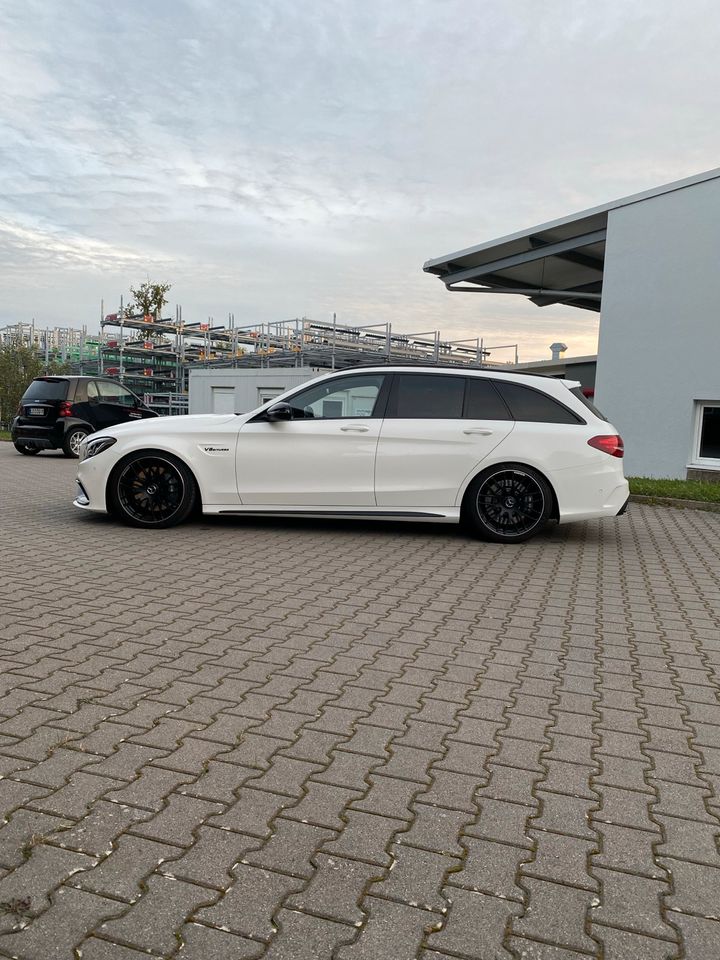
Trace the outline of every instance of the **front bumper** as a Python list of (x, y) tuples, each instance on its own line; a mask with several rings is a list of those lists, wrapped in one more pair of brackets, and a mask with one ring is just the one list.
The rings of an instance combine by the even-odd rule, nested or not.
[(80, 508), (89, 509), (90, 505), (90, 499), (80, 480), (76, 480), (76, 484), (77, 488), (76, 493), (76, 497), (74, 501), (74, 505)]
[(79, 462), (76, 478), (77, 486), (77, 494), (73, 504), (78, 508), (95, 512), (107, 513), (106, 496), (107, 479), (114, 463), (114, 459), (109, 463), (103, 461), (104, 454), (102, 453), (94, 457)]

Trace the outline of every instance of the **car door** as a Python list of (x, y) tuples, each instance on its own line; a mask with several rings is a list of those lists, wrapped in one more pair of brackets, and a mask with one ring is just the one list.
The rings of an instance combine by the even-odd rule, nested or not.
[(121, 384), (110, 380), (96, 380), (88, 383), (88, 396), (96, 423), (95, 430), (142, 418), (141, 405), (139, 399)]
[(367, 373), (329, 378), (304, 388), (286, 399), (293, 411), (291, 420), (270, 422), (263, 413), (241, 427), (236, 448), (238, 492), (243, 505), (299, 507), (371, 507), (375, 506), (374, 485), (375, 454), (386, 396), (387, 376), (381, 373)]
[(376, 499), (379, 507), (449, 507), (455, 505), (463, 482), (511, 431), (514, 425), (507, 408), (489, 380), (454, 374), (424, 372), (396, 374), (380, 436), (376, 461)]

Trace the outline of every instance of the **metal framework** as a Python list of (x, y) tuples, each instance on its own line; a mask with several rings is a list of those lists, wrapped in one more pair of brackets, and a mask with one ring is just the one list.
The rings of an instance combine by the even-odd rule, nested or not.
[[(343, 369), (360, 364), (409, 363), (421, 365), (464, 366), (502, 366), (488, 359), (497, 350), (514, 350), (513, 362), (517, 362), (517, 344), (487, 346), (483, 337), (451, 340), (444, 338), (439, 330), (406, 333), (394, 332), (390, 323), (367, 324), (355, 326), (339, 324), (336, 317), (330, 323), (319, 323), (305, 317), (259, 324), (237, 324), (231, 313), (226, 324), (216, 324), (211, 317), (205, 322), (185, 323), (179, 306), (174, 319), (157, 319), (141, 315), (125, 316), (121, 302), (120, 312), (103, 316), (101, 322), (104, 338), (99, 370), (116, 377), (165, 408), (180, 407), (187, 388), (187, 372), (192, 367), (316, 367), (328, 369)], [(115, 339), (106, 333), (107, 327), (118, 331)]]

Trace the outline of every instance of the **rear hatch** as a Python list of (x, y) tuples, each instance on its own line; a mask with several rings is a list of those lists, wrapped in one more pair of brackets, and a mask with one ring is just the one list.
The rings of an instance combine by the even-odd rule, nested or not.
[(21, 398), (18, 425), (27, 426), (42, 426), (47, 427), (53, 425), (57, 420), (61, 403), (67, 399), (70, 382), (67, 378), (59, 377), (44, 377), (33, 380)]

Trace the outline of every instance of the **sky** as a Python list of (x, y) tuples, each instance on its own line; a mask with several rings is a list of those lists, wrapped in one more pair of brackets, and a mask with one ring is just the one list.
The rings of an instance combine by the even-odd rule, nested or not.
[(598, 315), (561, 305), (539, 308), (520, 297), (449, 295), (438, 279), (421, 271), (426, 260), (720, 165), (720, 13), (715, 0), (528, 0), (247, 0), (131, 0), (109, 5), (90, 0), (9, 0), (0, 6), (0, 325), (34, 319), (39, 326), (82, 326), (97, 332), (101, 300), (109, 313), (143, 280), (170, 282), (170, 305), (182, 304), (184, 320), (224, 319), (232, 310), (237, 323), (267, 322), (301, 316), (356, 325), (390, 322), (399, 333), (442, 329), (444, 337), (483, 337), (486, 344), (519, 343), (520, 360), (550, 358), (549, 344), (561, 339), (572, 356), (594, 353)]

